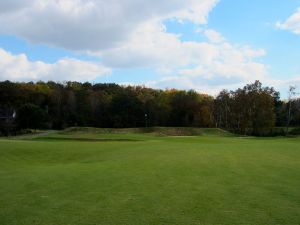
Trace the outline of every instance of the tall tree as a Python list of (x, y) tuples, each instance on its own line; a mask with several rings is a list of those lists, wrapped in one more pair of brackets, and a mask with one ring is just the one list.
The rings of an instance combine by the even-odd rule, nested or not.
[(288, 135), (289, 129), (290, 124), (292, 116), (292, 101), (294, 97), (296, 94), (296, 86), (290, 86), (288, 92), (288, 103), (287, 107), (288, 107), (287, 111), (287, 115), (286, 130), (286, 135)]

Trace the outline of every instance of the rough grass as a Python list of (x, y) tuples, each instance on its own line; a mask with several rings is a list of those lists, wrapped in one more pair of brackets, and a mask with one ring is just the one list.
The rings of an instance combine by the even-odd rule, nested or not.
[[(102, 225), (163, 225), (168, 224), (177, 225), (245, 225), (276, 225), (280, 224), (295, 225), (300, 223), (300, 138), (244, 138), (224, 135), (218, 136), (217, 130), (201, 130), (201, 136), (180, 137), (153, 134), (153, 132), (103, 132), (97, 132), (90, 128), (89, 132), (79, 130), (71, 130), (59, 133), (51, 133), (45, 136), (32, 137), (32, 140), (14, 140), (4, 139), (0, 140), (0, 225)], [(107, 141), (77, 141), (81, 139), (104, 139)], [(125, 141), (129, 139), (139, 141)]]

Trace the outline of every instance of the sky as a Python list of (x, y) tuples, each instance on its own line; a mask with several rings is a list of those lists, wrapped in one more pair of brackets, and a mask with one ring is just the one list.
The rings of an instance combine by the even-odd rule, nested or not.
[(215, 95), (223, 89), (235, 89), (259, 79), (265, 86), (272, 86), (281, 92), (283, 98), (287, 96), (287, 90), (290, 85), (300, 86), (300, 0), (154, 0), (148, 1), (140, 0), (0, 0), (0, 80), (23, 81), (46, 81), (51, 80), (59, 82), (74, 81), (97, 83), (116, 83), (124, 85), (143, 85), (154, 88), (162, 88), (193, 89), (199, 92)]

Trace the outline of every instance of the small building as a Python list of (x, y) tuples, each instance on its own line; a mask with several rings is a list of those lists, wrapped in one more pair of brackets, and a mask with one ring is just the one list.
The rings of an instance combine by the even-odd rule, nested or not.
[(17, 126), (16, 123), (16, 110), (12, 108), (4, 107), (0, 107), (0, 134), (3, 135), (9, 135), (14, 132), (15, 132)]

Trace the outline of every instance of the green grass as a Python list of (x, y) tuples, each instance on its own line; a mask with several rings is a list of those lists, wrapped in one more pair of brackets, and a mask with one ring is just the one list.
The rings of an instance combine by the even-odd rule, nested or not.
[(235, 137), (219, 130), (196, 129), (189, 133), (197, 136), (177, 136), (175, 131), (175, 136), (167, 136), (169, 128), (156, 128), (150, 131), (132, 130), (95, 130), (88, 128), (71, 130), (28, 138), (0, 139), (0, 225), (145, 225), (257, 225), (300, 225), (300, 138), (247, 138)]

